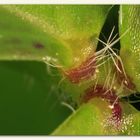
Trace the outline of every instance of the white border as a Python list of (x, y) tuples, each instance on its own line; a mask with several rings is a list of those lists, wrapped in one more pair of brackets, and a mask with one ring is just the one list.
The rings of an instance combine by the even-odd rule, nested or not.
[(140, 0), (0, 0), (0, 4), (140, 4)]

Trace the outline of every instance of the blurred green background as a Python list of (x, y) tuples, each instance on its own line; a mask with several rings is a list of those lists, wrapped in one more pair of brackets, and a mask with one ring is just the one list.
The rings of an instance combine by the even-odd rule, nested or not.
[[(0, 64), (0, 134), (31, 134), (29, 135), (36, 134), (50, 134), (60, 123), (64, 121), (71, 112), (67, 107), (61, 105), (58, 95), (59, 90), (57, 89), (59, 80), (60, 80), (59, 76), (49, 76), (47, 68), (44, 63), (29, 61), (8, 61), (2, 61)], [(50, 72), (56, 73), (55, 69)]]

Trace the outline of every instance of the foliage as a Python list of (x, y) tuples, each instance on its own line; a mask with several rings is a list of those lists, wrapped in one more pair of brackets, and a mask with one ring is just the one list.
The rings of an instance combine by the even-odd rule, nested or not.
[(0, 76), (1, 90), (0, 99), (1, 121), (0, 134), (40, 134), (63, 135), (139, 135), (140, 128), (139, 125), (139, 111), (133, 107), (128, 99), (130, 94), (135, 95), (136, 92), (139, 92), (139, 77), (140, 73), (139, 66), (139, 27), (140, 29), (139, 20), (140, 7), (133, 5), (128, 6), (124, 5), (119, 6), (105, 5), (0, 5)]

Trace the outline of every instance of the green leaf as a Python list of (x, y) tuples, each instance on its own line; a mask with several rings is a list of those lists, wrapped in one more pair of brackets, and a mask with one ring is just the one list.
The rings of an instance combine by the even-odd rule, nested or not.
[(12, 60), (10, 59), (31, 60), (29, 59), (37, 60), (41, 60), (47, 56), (51, 57), (52, 62), (59, 64), (65, 67), (70, 67), (70, 66), (79, 64), (82, 60), (86, 59), (89, 54), (96, 49), (97, 43), (97, 38), (103, 25), (109, 10), (111, 6), (77, 5), (71, 5), (73, 6), (65, 5), (4, 5), (0, 7), (0, 36), (1, 34), (0, 43), (0, 47), (2, 54), (0, 55), (0, 59), (5, 59)]
[[(135, 135), (140, 136), (140, 112), (137, 113), (133, 115), (133, 119), (131, 124), (128, 128), (128, 132), (128, 134), (131, 135), (137, 136)], [(129, 132), (133, 132), (131, 133), (129, 133)], [(129, 131), (130, 130), (132, 131)]]
[(119, 24), (120, 28), (120, 34), (122, 34), (127, 31), (127, 32), (121, 39), (121, 48), (120, 55), (122, 59), (126, 73), (127, 73), (131, 80), (136, 86), (136, 90), (139, 91), (140, 91), (140, 84), (139, 86), (140, 80), (140, 66), (139, 68), (140, 62), (140, 42), (140, 16), (139, 18), (140, 12), (140, 6), (138, 5), (123, 5), (121, 6), (120, 15), (120, 20)]
[(22, 17), (19, 17), (12, 13), (0, 7), (0, 53), (1, 51), (0, 59), (3, 60), (30, 60), (43, 61), (44, 58), (47, 57), (54, 59), (57, 61), (57, 54), (59, 54), (59, 61), (64, 65), (69, 65), (71, 56), (71, 50), (67, 47), (62, 44), (56, 39), (55, 39), (46, 33), (45, 33), (37, 27), (33, 25), (28, 21), (22, 19)]
[(122, 117), (120, 121), (120, 125), (115, 124), (115, 121), (111, 119), (112, 114), (111, 108), (110, 110), (109, 105), (107, 102), (97, 98), (95, 99), (94, 99), (90, 102), (81, 106), (76, 112), (75, 112), (63, 123), (51, 134), (54, 135), (140, 135), (140, 119), (139, 117), (140, 113), (128, 103), (124, 102), (122, 102), (120, 103), (122, 110)]
[[(99, 99), (94, 99), (93, 102), (86, 104), (83, 105), (74, 113), (61, 125), (51, 134), (54, 135), (104, 135), (102, 123), (104, 119), (105, 115), (106, 114), (103, 114), (102, 110), (99, 109), (105, 109), (106, 113), (110, 113), (110, 111), (107, 107), (106, 109), (107, 104), (106, 106), (107, 103)], [(99, 103), (100, 101), (100, 104), (98, 104)], [(97, 107), (97, 103), (98, 105)]]

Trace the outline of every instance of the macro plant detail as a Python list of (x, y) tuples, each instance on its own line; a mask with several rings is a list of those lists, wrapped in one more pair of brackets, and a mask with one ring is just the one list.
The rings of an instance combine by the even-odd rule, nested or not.
[[(27, 101), (29, 106), (35, 111), (37, 107), (40, 116), (36, 111), (32, 114), (38, 114), (40, 119), (44, 115), (42, 122), (43, 129), (38, 122), (40, 130), (32, 128), (27, 129), (23, 129), (21, 124), (21, 131), (13, 130), (0, 132), (2, 134), (36, 134), (63, 135), (140, 135), (140, 129), (139, 96), (140, 88), (139, 84), (140, 80), (140, 70), (139, 66), (140, 62), (139, 54), (140, 42), (139, 40), (140, 36), (140, 5), (0, 5), (0, 58), (2, 61), (0, 64), (4, 71), (14, 74), (18, 81), (21, 76), (21, 83), (19, 90), (24, 89), (25, 95), (24, 99)], [(13, 87), (12, 92), (19, 93)], [(43, 125), (43, 121), (47, 119), (45, 126)], [(30, 94), (30, 103), (27, 99)], [(20, 75), (16, 76), (16, 72)], [(26, 85), (23, 89), (24, 83)], [(32, 105), (32, 100), (34, 104)], [(38, 109), (38, 104), (40, 105)]]

